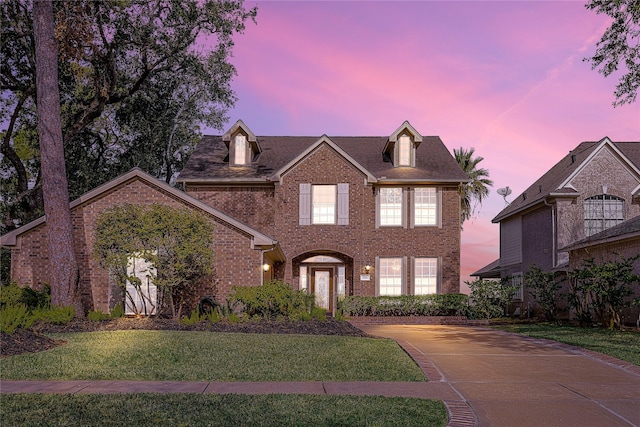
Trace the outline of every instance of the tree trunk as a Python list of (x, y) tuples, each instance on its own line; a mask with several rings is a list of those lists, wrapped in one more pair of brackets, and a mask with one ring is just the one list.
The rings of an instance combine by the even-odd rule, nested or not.
[(77, 316), (84, 316), (78, 290), (79, 272), (74, 249), (73, 229), (71, 219), (60, 116), (60, 100), (58, 84), (58, 48), (54, 36), (54, 24), (53, 5), (51, 0), (35, 0), (33, 10), (36, 62), (37, 104), (38, 130), (41, 158), (43, 199), (45, 210), (51, 286), (51, 302), (53, 306), (75, 306)]

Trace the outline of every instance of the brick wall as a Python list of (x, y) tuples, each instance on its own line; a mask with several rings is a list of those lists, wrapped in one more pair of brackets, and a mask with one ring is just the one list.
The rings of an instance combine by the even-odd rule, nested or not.
[[(275, 183), (272, 188), (262, 187), (252, 188), (238, 187), (188, 186), (187, 191), (192, 195), (231, 215), (278, 240), (287, 260), (285, 266), (278, 266), (276, 273), (287, 282), (299, 286), (299, 262), (323, 250), (339, 254), (345, 260), (348, 285), (347, 294), (366, 295), (376, 295), (374, 271), (370, 281), (360, 281), (365, 265), (375, 265), (375, 257), (441, 257), (442, 293), (459, 292), (460, 261), (459, 197), (455, 186), (440, 188), (442, 196), (442, 227), (419, 227), (412, 229), (397, 227), (375, 228), (376, 199), (373, 186), (366, 183), (366, 176), (327, 145), (320, 145), (317, 149), (284, 174), (280, 182)], [(299, 195), (301, 183), (322, 184), (349, 183), (349, 225), (299, 225)], [(406, 283), (412, 273), (407, 271)]]
[[(94, 231), (96, 222), (100, 213), (116, 205), (127, 203), (146, 205), (157, 203), (173, 207), (185, 207), (194, 208), (175, 196), (149, 184), (145, 181), (134, 178), (87, 202), (74, 208), (72, 214), (76, 252), (80, 269), (80, 285), (85, 309), (99, 309), (107, 313), (122, 295), (120, 289), (115, 289), (107, 271), (101, 268), (93, 256)], [(233, 285), (260, 284), (261, 278), (260, 261), (260, 251), (250, 249), (250, 237), (244, 232), (220, 221), (216, 217), (208, 216), (214, 224), (214, 273), (200, 283), (198, 292), (194, 296), (193, 304), (203, 296), (208, 295), (216, 296), (220, 300), (225, 300)], [(48, 262), (48, 252), (46, 242), (46, 224), (23, 233), (18, 239), (17, 246), (12, 249), (12, 279), (22, 286), (29, 286), (39, 289), (49, 281)]]

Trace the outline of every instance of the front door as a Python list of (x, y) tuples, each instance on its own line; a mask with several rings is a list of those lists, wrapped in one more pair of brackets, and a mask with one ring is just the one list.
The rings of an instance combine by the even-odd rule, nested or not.
[(333, 289), (333, 270), (325, 268), (318, 268), (316, 269), (312, 269), (311, 286), (311, 292), (313, 292), (315, 296), (315, 301), (316, 305), (327, 310), (331, 314), (333, 307), (333, 298), (334, 294)]

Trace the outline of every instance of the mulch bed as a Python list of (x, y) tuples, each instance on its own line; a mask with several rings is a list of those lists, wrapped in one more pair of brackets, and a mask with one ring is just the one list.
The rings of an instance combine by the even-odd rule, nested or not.
[(337, 335), (341, 336), (368, 337), (370, 336), (348, 322), (331, 319), (324, 321), (255, 321), (235, 323), (222, 322), (214, 323), (205, 322), (189, 325), (170, 319), (142, 318), (120, 318), (101, 321), (91, 321), (87, 319), (76, 319), (64, 325), (57, 325), (41, 323), (35, 325), (29, 330), (18, 329), (12, 334), (0, 333), (0, 356), (8, 356), (26, 353), (32, 353), (49, 349), (65, 343), (63, 341), (50, 338), (44, 334), (53, 333), (86, 332), (124, 330), (165, 330), (227, 332), (273, 334)]

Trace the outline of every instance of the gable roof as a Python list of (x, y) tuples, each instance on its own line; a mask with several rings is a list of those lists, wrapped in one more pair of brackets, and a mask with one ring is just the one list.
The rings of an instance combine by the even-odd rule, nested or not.
[[(256, 136), (262, 151), (256, 160), (249, 166), (229, 166), (228, 150), (221, 136), (204, 136), (189, 159), (178, 178), (178, 182), (187, 183), (268, 183), (275, 176), (310, 152), (320, 143), (327, 143), (350, 162), (368, 176), (370, 181), (387, 182), (459, 183), (468, 181), (468, 176), (464, 173), (438, 136), (422, 136), (422, 144), (416, 151), (416, 167), (395, 167), (383, 158), (383, 150), (388, 141), (388, 136), (324, 136), (320, 138), (311, 136)], [(399, 129), (405, 129), (405, 124)]]
[(587, 247), (596, 246), (602, 244), (611, 243), (617, 241), (631, 239), (636, 239), (640, 242), (640, 215), (639, 215), (588, 237), (563, 248), (559, 249), (563, 251), (568, 251), (580, 249)]
[(636, 175), (640, 177), (640, 142), (613, 142), (606, 137), (599, 141), (583, 142), (571, 151), (515, 199), (491, 221), (496, 224), (506, 218), (542, 203), (550, 197), (578, 197), (578, 192), (567, 185), (576, 174), (589, 163), (591, 159), (605, 147), (610, 148), (623, 162), (627, 164)]
[(317, 142), (309, 147), (295, 158), (278, 170), (269, 180), (276, 181), (281, 179), (283, 175), (310, 154), (321, 146), (326, 144), (364, 174), (367, 178), (368, 182), (376, 182), (376, 178), (368, 171), (343, 150), (333, 142), (330, 138), (325, 135), (323, 135)]
[[(252, 245), (259, 246), (273, 246), (279, 244), (276, 240), (230, 217), (182, 191), (171, 186), (164, 182), (157, 179), (138, 168), (135, 168), (130, 171), (86, 193), (70, 203), (71, 209), (91, 201), (114, 189), (118, 186), (128, 181), (135, 180), (139, 180), (144, 182), (150, 186), (167, 193), (183, 202), (207, 213), (221, 221), (247, 234), (251, 239)], [(1, 236), (1, 246), (16, 246), (17, 237), (46, 222), (46, 217), (43, 216), (19, 228)]]

